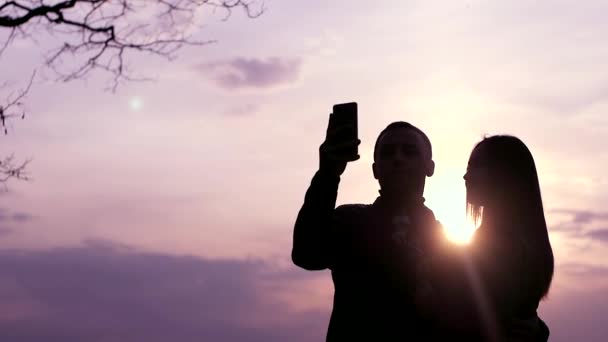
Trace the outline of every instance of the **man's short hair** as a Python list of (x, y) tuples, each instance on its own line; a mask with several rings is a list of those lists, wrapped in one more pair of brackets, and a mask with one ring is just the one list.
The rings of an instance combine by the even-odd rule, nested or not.
[(379, 143), (382, 137), (388, 132), (395, 129), (400, 129), (402, 128), (411, 130), (419, 134), (423, 139), (428, 148), (429, 152), (429, 159), (432, 159), (432, 146), (430, 140), (426, 134), (422, 130), (411, 124), (407, 122), (401, 121), (397, 121), (389, 124), (379, 135), (376, 141), (374, 148), (374, 160), (376, 160), (377, 155), (377, 151)]

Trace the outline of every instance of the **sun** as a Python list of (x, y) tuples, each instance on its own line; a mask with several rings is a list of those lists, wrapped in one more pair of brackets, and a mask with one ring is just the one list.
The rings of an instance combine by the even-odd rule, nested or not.
[(444, 233), (449, 240), (457, 244), (467, 244), (471, 242), (474, 233), (476, 228), (474, 224), (465, 220), (464, 224), (456, 225), (451, 225), (449, 226), (444, 224)]
[(132, 110), (136, 111), (142, 108), (143, 104), (143, 100), (139, 97), (136, 96), (136, 97), (131, 98), (129, 102), (129, 105)]
[(440, 175), (434, 181), (427, 186), (427, 191), (425, 191), (426, 204), (434, 213), (443, 226), (444, 232), (447, 238), (451, 241), (458, 244), (466, 244), (470, 242), (476, 229), (475, 224), (466, 216), (466, 198), (464, 186), (454, 175), (447, 175), (443, 177)]
[(431, 207), (435, 213), (436, 217), (441, 223), (443, 227), (445, 236), (451, 241), (457, 244), (467, 244), (471, 241), (477, 227), (473, 221), (467, 216), (463, 206), (458, 206), (449, 201), (445, 201), (436, 206)]

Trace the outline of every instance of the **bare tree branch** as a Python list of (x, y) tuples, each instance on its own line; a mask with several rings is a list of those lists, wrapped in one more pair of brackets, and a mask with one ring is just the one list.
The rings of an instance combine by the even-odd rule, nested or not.
[[(242, 9), (248, 18), (258, 18), (265, 10), (263, 0), (10, 0), (0, 0), (0, 44), (0, 59), (16, 40), (25, 38), (38, 42), (38, 38), (46, 34), (58, 39), (58, 43), (48, 49), (43, 65), (57, 75), (57, 81), (66, 82), (85, 78), (95, 71), (109, 74), (110, 88), (114, 92), (123, 81), (141, 81), (149, 78), (133, 75), (127, 61), (130, 53), (152, 55), (172, 60), (183, 46), (200, 46), (213, 43), (213, 40), (197, 40), (192, 38), (198, 28), (196, 19), (201, 10), (206, 9), (226, 11), (223, 20), (229, 19), (235, 9)], [(0, 103), (0, 128), (7, 134), (7, 120), (16, 117), (25, 118), (25, 99), (32, 85), (36, 73), (34, 70), (25, 88), (9, 94), (4, 104)], [(28, 179), (24, 169), (29, 161), (15, 165), (13, 155), (0, 161), (0, 184), (5, 184), (9, 178)], [(10, 84), (6, 83), (0, 87), (5, 90)]]
[(11, 33), (0, 49), (0, 54), (15, 40), (16, 28), (21, 28), (24, 36), (35, 36), (37, 25), (42, 25), (52, 35), (61, 35), (63, 43), (51, 50), (46, 59), (45, 64), (58, 75), (58, 81), (66, 82), (84, 78), (96, 69), (111, 74), (112, 84), (110, 88), (115, 91), (120, 82), (139, 79), (127, 71), (127, 53), (132, 52), (156, 55), (170, 60), (174, 58), (177, 51), (186, 45), (199, 46), (213, 43), (213, 40), (196, 40), (191, 38), (195, 24), (195, 17), (199, 10), (206, 8), (220, 9), (226, 12), (225, 21), (231, 14), (234, 9), (241, 8), (248, 17), (253, 18), (259, 17), (265, 10), (263, 2), (259, 5), (252, 1), (238, 0), (58, 0), (52, 1), (36, 0), (0, 1), (0, 28), (12, 29)]
[(6, 40), (2, 45), (2, 47), (0, 47), (0, 57), (6, 49), (14, 39), (16, 35), (17, 30), (18, 29), (14, 27), (10, 29), (10, 32)]
[(14, 155), (9, 155), (11, 156), (6, 157), (0, 161), (0, 183), (5, 191), (6, 189), (6, 183), (11, 179), (26, 180), (30, 180), (26, 170), (27, 165), (31, 162), (31, 160), (27, 160), (21, 163), (15, 163), (14, 159)]
[[(7, 98), (5, 104), (0, 105), (0, 126), (4, 132), (5, 136), (8, 132), (6, 125), (8, 119), (15, 117), (25, 118), (24, 104), (23, 100), (29, 92), (36, 74), (34, 70), (26, 87), (15, 94), (11, 93)], [(6, 83), (2, 85), (1, 84), (0, 88), (5, 87), (9, 84)]]

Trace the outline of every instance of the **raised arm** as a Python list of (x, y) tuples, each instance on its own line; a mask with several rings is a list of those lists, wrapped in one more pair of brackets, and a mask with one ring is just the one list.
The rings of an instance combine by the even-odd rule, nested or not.
[(333, 245), (335, 225), (334, 213), (340, 176), (344, 171), (348, 162), (359, 159), (359, 155), (352, 155), (353, 147), (360, 145), (360, 140), (344, 140), (344, 132), (354, 128), (348, 125), (337, 126), (331, 114), (325, 140), (319, 149), (319, 169), (314, 176), (305, 197), (304, 203), (297, 217), (294, 229), (292, 255), (292, 259), (295, 264), (307, 270), (319, 270), (331, 267), (331, 255), (333, 251)]
[(294, 229), (292, 255), (293, 262), (298, 266), (308, 270), (318, 270), (329, 268), (331, 264), (335, 225), (333, 216), (337, 195), (339, 181), (339, 177), (334, 175), (318, 171), (312, 179), (311, 184), (306, 193), (304, 203), (298, 214)]

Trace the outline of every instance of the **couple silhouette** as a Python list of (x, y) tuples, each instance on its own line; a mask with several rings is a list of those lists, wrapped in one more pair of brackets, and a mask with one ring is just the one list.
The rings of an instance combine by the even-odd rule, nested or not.
[(447, 240), (431, 209), (425, 206), (423, 194), (426, 178), (433, 175), (435, 167), (430, 140), (424, 132), (407, 122), (398, 121), (390, 124), (380, 133), (375, 143), (372, 170), (380, 186), (379, 195), (372, 204), (349, 204), (335, 207), (340, 178), (348, 163), (358, 159), (351, 151), (361, 143), (357, 138), (344, 139), (346, 127), (328, 127), (326, 138), (319, 148), (319, 168), (312, 179), (294, 226), (292, 260), (296, 265), (307, 270), (330, 270), (335, 290), (332, 310), (326, 341), (548, 341), (549, 329), (536, 313), (539, 303), (547, 294), (552, 280), (554, 259), (548, 235), (536, 167), (530, 151), (520, 139), (506, 135), (486, 137), (476, 145), (471, 153), (464, 178), (467, 192), (467, 211), (479, 225), (470, 245), (456, 245)]

